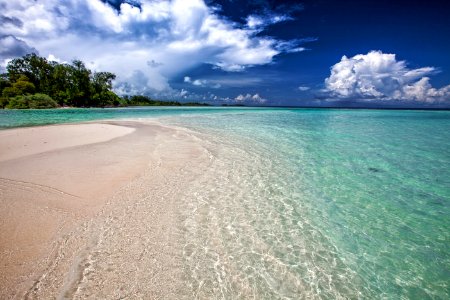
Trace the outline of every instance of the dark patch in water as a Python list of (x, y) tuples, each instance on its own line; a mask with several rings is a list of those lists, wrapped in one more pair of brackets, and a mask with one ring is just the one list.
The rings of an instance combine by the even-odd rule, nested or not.
[(369, 167), (368, 170), (375, 173), (382, 172), (382, 170), (377, 168), (371, 167)]

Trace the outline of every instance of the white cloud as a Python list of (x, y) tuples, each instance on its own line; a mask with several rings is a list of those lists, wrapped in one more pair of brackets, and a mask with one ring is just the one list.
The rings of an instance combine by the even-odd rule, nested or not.
[(252, 29), (256, 29), (260, 30), (269, 25), (278, 23), (286, 21), (293, 20), (293, 18), (286, 14), (278, 14), (270, 13), (272, 14), (262, 15), (250, 15), (246, 18), (247, 26), (248, 28)]
[(253, 95), (252, 95), (248, 93), (246, 94), (241, 94), (237, 96), (234, 100), (237, 102), (241, 102), (257, 103), (261, 104), (266, 102), (267, 100), (263, 98), (257, 93)]
[(207, 82), (206, 80), (202, 80), (196, 79), (198, 80), (194, 80), (192, 83), (193, 85), (200, 86), (204, 86)]
[(183, 89), (180, 91), (180, 96), (185, 97), (188, 93), (189, 92)]
[(218, 83), (210, 80), (202, 79), (198, 79), (192, 80), (192, 78), (188, 76), (185, 76), (184, 78), (184, 82), (187, 83), (189, 83), (195, 86), (202, 87), (216, 88), (220, 88), (221, 86), (222, 85)]
[(294, 48), (287, 50), (288, 53), (292, 53), (301, 52), (308, 50), (307, 48), (303, 47), (297, 47), (295, 48)]
[[(214, 8), (208, 7), (203, 0), (140, 0), (140, 8), (128, 3), (122, 3), (119, 10), (100, 0), (22, 0), (11, 1), (0, 0), (0, 5), (3, 9), (3, 14), (20, 26), (0, 26), (0, 35), (11, 35), (38, 50), (39, 54), (46, 57), (51, 54), (63, 61), (69, 61), (75, 58), (80, 59), (96, 70), (106, 70), (118, 74), (116, 87), (121, 90), (146, 91), (160, 92), (170, 90), (169, 80), (196, 66), (206, 63), (226, 71), (241, 71), (251, 66), (271, 63), (276, 55), (285, 52), (298, 51), (297, 42), (284, 42), (271, 37), (259, 36), (257, 31), (219, 16)], [(280, 21), (283, 17), (279, 17), (271, 22)], [(197, 82), (199, 86), (204, 83)]]
[(62, 60), (52, 54), (50, 54), (47, 56), (47, 60), (50, 61), (56, 62), (59, 63), (68, 63), (65, 61), (60, 61)]
[(310, 90), (310, 87), (306, 86), (300, 86), (299, 85), (298, 90), (302, 91), (306, 91)]
[(270, 25), (278, 23), (293, 20), (295, 19), (292, 17), (293, 13), (303, 10), (303, 5), (299, 4), (294, 4), (288, 5), (282, 4), (280, 5), (276, 5), (275, 10), (272, 10), (268, 4), (261, 14), (252, 14), (246, 17), (246, 22), (247, 28), (260, 31), (266, 27)]
[(265, 23), (263, 18), (259, 16), (253, 15), (249, 15), (246, 20), (247, 22), (247, 26), (250, 28), (257, 28), (264, 25)]
[(258, 74), (258, 77), (250, 73), (232, 73), (234, 74), (226, 73), (228, 74), (214, 75), (208, 76), (208, 79), (195, 79), (189, 76), (184, 76), (183, 82), (192, 84), (197, 80), (197, 84), (202, 83), (204, 87), (223, 88), (223, 87), (230, 88), (240, 88), (260, 86), (276, 80), (276, 76), (268, 74)]
[(439, 89), (433, 88), (429, 82), (429, 76), (438, 72), (434, 67), (426, 67), (415, 69), (409, 69), (404, 61), (397, 61), (395, 54), (386, 54), (379, 51), (372, 51), (367, 54), (359, 54), (350, 58), (343, 56), (340, 62), (331, 67), (331, 75), (325, 79), (326, 92), (338, 99), (375, 100), (393, 100), (412, 101), (434, 103), (449, 101), (450, 97), (450, 85), (444, 87)]
[(262, 79), (257, 77), (251, 76), (242, 76), (234, 77), (230, 75), (226, 75), (226, 76), (215, 77), (212, 79), (210, 79), (210, 82), (221, 86), (238, 88), (257, 85), (260, 85), (263, 81)]

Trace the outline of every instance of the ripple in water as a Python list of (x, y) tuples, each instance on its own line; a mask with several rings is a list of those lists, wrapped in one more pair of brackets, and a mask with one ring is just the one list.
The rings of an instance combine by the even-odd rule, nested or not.
[[(450, 114), (446, 113), (447, 118), (429, 118), (436, 112), (292, 111), (285, 111), (249, 114), (245, 116), (220, 115), (163, 120), (195, 129), (212, 155), (211, 166), (192, 184), (183, 201), (183, 215), (185, 278), (190, 298), (333, 298), (448, 298), (450, 256), (447, 249), (449, 244), (450, 168)], [(428, 131), (435, 126), (441, 130), (433, 137)], [(397, 114), (407, 119), (400, 122), (391, 115)]]

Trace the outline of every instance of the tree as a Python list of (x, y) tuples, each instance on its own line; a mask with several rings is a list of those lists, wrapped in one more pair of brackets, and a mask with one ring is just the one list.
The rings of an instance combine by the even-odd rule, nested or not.
[(19, 76), (25, 75), (29, 80), (35, 86), (37, 91), (48, 92), (51, 84), (50, 80), (53, 67), (45, 58), (39, 56), (34, 53), (18, 58), (14, 59), (8, 63), (7, 68), (9, 80), (11, 82), (15, 82), (21, 77)]
[(112, 81), (116, 78), (115, 74), (108, 72), (96, 72), (92, 77), (91, 91), (92, 95), (92, 103), (102, 107), (109, 106), (117, 106), (120, 102), (117, 95), (111, 92), (110, 90), (112, 87)]
[(50, 93), (51, 97), (57, 101), (59, 105), (63, 106), (66, 105), (74, 105), (74, 100), (76, 93), (78, 89), (75, 85), (75, 82), (72, 75), (73, 75), (74, 71), (72, 66), (68, 64), (55, 64), (51, 80), (52, 84)]
[(11, 85), (13, 86), (4, 88), (2, 94), (5, 97), (12, 97), (20, 95), (24, 95), (33, 93), (35, 90), (35, 85), (29, 81), (28, 77), (24, 75), (20, 75), (20, 76), (16, 82)]
[[(116, 78), (115, 74), (108, 72), (99, 72), (93, 73), (87, 68), (83, 62), (79, 60), (75, 60), (70, 64), (62, 64), (55, 62), (50, 62), (45, 59), (34, 54), (29, 54), (19, 58), (13, 59), (7, 66), (7, 74), (0, 74), (0, 95), (3, 95), (0, 106), (3, 107), (13, 98), (30, 94), (36, 93), (48, 95), (52, 100), (56, 100), (59, 105), (65, 105), (79, 107), (91, 107), (120, 105), (123, 101), (112, 91), (112, 82)], [(14, 100), (17, 106), (24, 106), (22, 97)]]
[(79, 107), (84, 107), (88, 106), (89, 101), (88, 101), (91, 95), (90, 90), (90, 83), (91, 85), (90, 79), (91, 71), (87, 69), (82, 61), (78, 60), (74, 60), (72, 63), (71, 73), (69, 77), (73, 84), (70, 92), (73, 97), (73, 105)]
[(53, 108), (57, 107), (57, 103), (52, 98), (47, 95), (37, 93), (39, 94), (30, 95), (18, 96), (10, 100), (7, 107), (11, 109), (25, 109), (29, 108), (36, 109)]
[(4, 88), (5, 88), (10, 86), (10, 83), (8, 79), (8, 74), (6, 73), (2, 73), (4, 74), (0, 74), (0, 96), (2, 93)]

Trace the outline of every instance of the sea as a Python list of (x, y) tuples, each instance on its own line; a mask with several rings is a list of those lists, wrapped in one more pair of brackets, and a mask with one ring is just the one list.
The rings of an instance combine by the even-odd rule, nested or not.
[(255, 299), (450, 299), (450, 111), (286, 108), (210, 107), (152, 107), (146, 108), (22, 110), (0, 110), (0, 129), (16, 127), (110, 119), (126, 119), (153, 120), (167, 125), (185, 128), (196, 135), (210, 153), (211, 165), (194, 181), (180, 201), (183, 244), (184, 280), (192, 298)]

